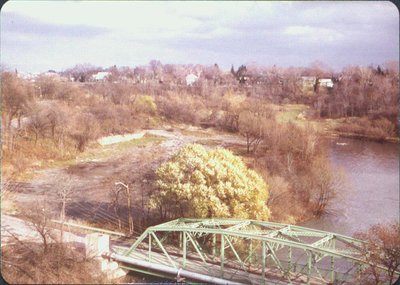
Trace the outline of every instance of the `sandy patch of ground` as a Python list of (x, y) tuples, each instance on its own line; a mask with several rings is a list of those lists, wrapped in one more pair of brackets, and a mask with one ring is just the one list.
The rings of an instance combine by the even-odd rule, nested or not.
[(145, 132), (139, 132), (141, 133), (126, 134), (122, 135), (118, 135), (103, 137), (97, 140), (99, 144), (103, 146), (122, 142), (130, 141), (130, 140), (142, 138), (145, 134)]

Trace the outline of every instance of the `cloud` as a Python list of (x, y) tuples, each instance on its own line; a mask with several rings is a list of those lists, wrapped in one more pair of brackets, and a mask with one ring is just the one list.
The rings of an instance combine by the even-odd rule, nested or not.
[(33, 18), (23, 16), (17, 13), (7, 12), (1, 12), (1, 28), (2, 32), (10, 33), (10, 34), (28, 35), (51, 37), (68, 37), (79, 38), (84, 37), (84, 38), (97, 36), (102, 35), (109, 32), (109, 30), (105, 28), (101, 27), (81, 25), (73, 25), (51, 24), (45, 22), (39, 21)]
[(226, 1), (114, 1), (49, 1), (31, 2), (13, 1), (1, 11), (2, 60), (28, 66), (48, 64), (48, 69), (55, 69), (83, 62), (104, 66), (117, 64), (124, 65), (143, 64), (152, 59), (159, 59), (164, 63), (200, 63), (207, 64), (216, 63), (225, 68), (229, 68), (232, 63), (236, 65), (251, 61), (261, 64), (274, 64), (286, 66), (306, 65), (316, 60), (320, 60), (337, 69), (349, 64), (378, 64), (390, 59), (399, 59), (399, 18), (397, 8), (389, 2), (329, 1), (295, 1), (291, 2), (261, 1), (230, 2)]

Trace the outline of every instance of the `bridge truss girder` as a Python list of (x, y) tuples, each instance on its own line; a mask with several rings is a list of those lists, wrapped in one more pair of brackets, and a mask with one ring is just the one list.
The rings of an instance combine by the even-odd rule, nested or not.
[(331, 233), (297, 226), (251, 220), (227, 219), (179, 219), (148, 228), (123, 255), (133, 257), (139, 248), (146, 251), (146, 261), (166, 265), (176, 269), (182, 268), (228, 280), (246, 284), (287, 284), (339, 284), (348, 282), (357, 283), (361, 271), (364, 266), (368, 265), (361, 253), (363, 242), (346, 236)]

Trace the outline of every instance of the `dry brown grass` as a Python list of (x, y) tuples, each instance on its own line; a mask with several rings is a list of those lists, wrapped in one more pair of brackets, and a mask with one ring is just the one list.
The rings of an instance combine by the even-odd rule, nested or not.
[(41, 244), (16, 242), (16, 244), (4, 246), (2, 248), (2, 265), (1, 272), (4, 279), (10, 284), (87, 284), (110, 283), (106, 276), (100, 273), (94, 261), (85, 259), (82, 253), (83, 251), (70, 245), (60, 244), (52, 244), (44, 254)]
[(367, 117), (360, 117), (362, 118), (355, 117), (350, 118), (346, 118), (340, 125), (336, 127), (336, 131), (338, 131), (347, 134), (353, 134), (367, 138), (377, 140), (385, 140), (386, 138), (395, 137), (396, 135), (396, 126), (392, 122), (385, 118), (381, 118), (373, 120)]
[(1, 187), (1, 206), (0, 206), (2, 214), (12, 214), (10, 215), (17, 213), (17, 207), (15, 203), (15, 186), (10, 183), (7, 181), (3, 181)]
[(191, 96), (187, 94), (177, 95), (179, 94), (172, 94), (165, 97), (161, 97), (157, 98), (157, 106), (159, 109), (160, 114), (169, 120), (177, 122), (183, 122), (192, 124), (197, 125), (208, 116), (208, 111), (205, 106), (203, 100), (200, 98), (195, 96)]
[(3, 159), (2, 163), (3, 171), (3, 177), (12, 177), (19, 180), (25, 180), (31, 178), (32, 171), (48, 166), (56, 161), (66, 161), (75, 157), (77, 153), (72, 142), (67, 140), (62, 147), (55, 145), (53, 141), (47, 138), (38, 139), (36, 145), (30, 137), (26, 137), (24, 138), (19, 138), (14, 151), (10, 152), (7, 148), (3, 148)]

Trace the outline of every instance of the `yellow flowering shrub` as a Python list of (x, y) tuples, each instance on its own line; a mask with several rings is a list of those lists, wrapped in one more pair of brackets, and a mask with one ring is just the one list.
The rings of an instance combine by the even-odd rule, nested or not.
[(249, 219), (267, 220), (271, 214), (266, 206), (266, 202), (268, 198), (268, 187), (262, 178), (254, 171), (247, 168), (243, 161), (228, 150), (221, 148), (209, 150), (198, 144), (189, 144), (184, 147), (167, 162), (160, 166), (156, 173), (157, 177), (156, 183), (159, 191), (151, 196), (150, 202), (151, 208), (158, 208), (163, 215), (171, 218), (180, 217), (193, 217), (197, 218), (218, 217), (231, 217)]
[(154, 115), (155, 114), (157, 110), (157, 106), (155, 102), (154, 98), (148, 95), (141, 95), (136, 99), (136, 103), (135, 101), (137, 111), (142, 113)]

